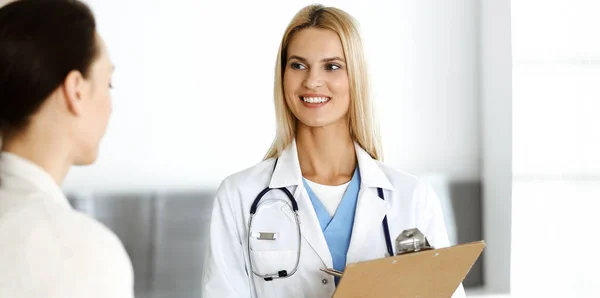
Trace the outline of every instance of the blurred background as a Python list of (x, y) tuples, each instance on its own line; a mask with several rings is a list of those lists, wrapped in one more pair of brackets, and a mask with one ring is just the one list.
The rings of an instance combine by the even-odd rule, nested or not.
[[(600, 243), (595, 232), (600, 225), (600, 97), (600, 40), (598, 36), (600, 4), (597, 0), (420, 0), (333, 0), (320, 2), (346, 10), (359, 21), (367, 52), (375, 100), (383, 133), (385, 163), (419, 176), (431, 183), (440, 197), (452, 245), (485, 239), (487, 248), (464, 281), (468, 297), (600, 297), (600, 254), (595, 251)], [(96, 14), (100, 33), (106, 41), (116, 67), (113, 83), (114, 113), (96, 165), (71, 170), (63, 187), (74, 207), (102, 221), (121, 238), (134, 264), (137, 297), (200, 297), (200, 283), (208, 225), (214, 193), (222, 178), (260, 162), (274, 137), (275, 123), (272, 93), (276, 54), (284, 30), (296, 11), (314, 1), (87, 0)]]
[[(63, 185), (73, 205), (103, 222), (120, 236), (132, 258), (136, 274), (136, 291), (140, 297), (199, 297), (201, 277), (208, 225), (215, 190), (224, 177), (260, 162), (272, 142), (275, 131), (275, 119), (272, 94), (276, 56), (285, 27), (297, 11), (314, 2), (305, 0), (283, 1), (96, 1), (89, 0), (97, 16), (100, 32), (106, 40), (116, 67), (113, 83), (114, 113), (97, 162), (94, 166), (72, 170)], [(384, 140), (384, 158), (389, 165), (420, 176), (433, 185), (441, 199), (452, 245), (485, 239), (489, 246), (464, 282), (469, 289), (508, 291), (510, 240), (510, 107), (510, 23), (508, 3), (500, 8), (504, 35), (493, 41), (493, 48), (500, 47), (492, 60), (502, 59), (501, 89), (485, 100), (500, 103), (499, 112), (487, 107), (482, 97), (481, 24), (481, 4), (477, 1), (339, 1), (320, 2), (347, 10), (359, 22), (367, 53), (375, 100)], [(491, 215), (492, 225), (484, 226), (483, 175), (485, 164), (497, 163), (489, 172), (491, 202), (490, 209), (501, 213)], [(485, 151), (487, 136), (495, 136), (492, 150)], [(484, 227), (497, 238), (484, 237)], [(495, 127), (484, 131), (485, 120)], [(483, 118), (484, 112), (496, 118)]]

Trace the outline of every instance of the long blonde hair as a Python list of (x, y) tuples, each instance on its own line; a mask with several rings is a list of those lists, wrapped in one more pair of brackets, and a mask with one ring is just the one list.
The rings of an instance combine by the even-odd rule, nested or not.
[(278, 157), (282, 152), (295, 138), (297, 120), (287, 105), (284, 94), (283, 78), (287, 57), (287, 48), (290, 41), (296, 32), (306, 28), (318, 28), (331, 30), (337, 33), (341, 41), (347, 64), (350, 92), (349, 123), (351, 136), (371, 157), (377, 160), (382, 160), (381, 140), (378, 126), (374, 119), (374, 111), (369, 92), (369, 84), (363, 46), (356, 21), (352, 16), (338, 8), (328, 7), (318, 4), (314, 4), (304, 8), (297, 13), (287, 27), (280, 45), (275, 72), (274, 100), (276, 116), (276, 137), (264, 159)]

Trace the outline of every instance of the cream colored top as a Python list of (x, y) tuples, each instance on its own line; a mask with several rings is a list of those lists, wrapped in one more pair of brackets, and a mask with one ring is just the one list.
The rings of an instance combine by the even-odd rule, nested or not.
[(330, 216), (333, 217), (342, 200), (350, 182), (345, 183), (341, 185), (334, 186), (319, 184), (315, 182), (305, 179), (305, 180), (315, 195), (320, 201), (323, 205)]
[(100, 223), (89, 217), (72, 209), (61, 190), (48, 173), (33, 163), (14, 154), (2, 152), (0, 158), (0, 298), (84, 298), (134, 298), (133, 277), (133, 269), (128, 255), (116, 235)]

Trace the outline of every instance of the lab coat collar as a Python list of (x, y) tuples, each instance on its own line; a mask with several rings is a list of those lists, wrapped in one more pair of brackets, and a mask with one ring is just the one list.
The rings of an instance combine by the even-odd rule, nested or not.
[[(269, 188), (276, 188), (294, 186), (302, 185), (302, 172), (299, 164), (297, 147), (295, 138), (290, 145), (283, 151), (279, 158), (270, 182)], [(359, 144), (355, 142), (355, 149), (362, 182), (362, 185), (366, 187), (381, 188), (389, 190), (393, 190), (392, 184), (382, 171), (377, 161), (372, 158)]]
[[(363, 149), (355, 141), (355, 148), (361, 180), (360, 192), (357, 204), (355, 219), (349, 250), (349, 257), (355, 260), (355, 255), (362, 249), (368, 234), (381, 226), (381, 221), (390, 207), (389, 203), (378, 197), (376, 190), (370, 188), (380, 187), (392, 191), (392, 186), (376, 161)], [(298, 155), (296, 142), (294, 140), (281, 154), (275, 167), (269, 187), (276, 188), (297, 186), (294, 193), (299, 207), (299, 214), (302, 231), (302, 235), (322, 261), (325, 266), (331, 268), (333, 265), (332, 258), (318, 219), (307, 192), (303, 186), (302, 174), (298, 159)], [(295, 216), (287, 208), (283, 210), (292, 220)]]
[(354, 144), (357, 157), (358, 164), (360, 172), (362, 185), (373, 188), (380, 188), (389, 190), (393, 190), (393, 186), (381, 168), (377, 161), (372, 158), (356, 141)]
[(272, 188), (277, 188), (293, 186), (297, 186), (302, 184), (302, 174), (299, 162), (297, 148), (295, 138), (291, 144), (286, 147), (279, 157), (272, 176), (269, 187)]
[[(36, 164), (16, 154), (8, 152), (0, 152), (0, 187), (12, 191), (20, 193), (29, 192), (33, 191), (45, 194), (44, 196), (65, 207), (71, 207), (60, 187), (46, 171)], [(9, 185), (3, 185), (4, 179), (9, 179), (19, 183), (17, 184), (12, 183)]]

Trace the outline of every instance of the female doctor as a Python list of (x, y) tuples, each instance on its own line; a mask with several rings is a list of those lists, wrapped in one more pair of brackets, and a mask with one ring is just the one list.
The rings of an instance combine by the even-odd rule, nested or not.
[[(293, 19), (284, 33), (277, 59), (274, 94), (277, 124), (276, 138), (263, 162), (226, 178), (218, 189), (210, 226), (210, 237), (203, 277), (203, 297), (332, 297), (338, 280), (320, 270), (325, 267), (343, 271), (347, 264), (385, 257), (394, 249), (385, 238), (389, 234), (392, 242), (403, 230), (417, 227), (435, 248), (449, 246), (439, 201), (431, 188), (417, 178), (381, 164), (381, 147), (369, 96), (365, 60), (357, 26), (352, 17), (340, 9), (318, 5), (311, 5), (301, 10)], [(465, 297), (461, 284), (453, 297)]]
[(113, 66), (102, 38), (97, 34), (94, 17), (86, 4), (73, 0), (40, 1), (36, 0), (19, 0), (0, 8), (0, 131), (3, 141), (0, 157), (0, 297), (93, 298), (130, 298), (134, 296), (132, 264), (121, 242), (109, 229), (92, 219), (73, 210), (61, 190), (60, 186), (71, 165), (90, 165), (96, 160), (98, 145), (104, 133), (111, 111), (110, 84)]

